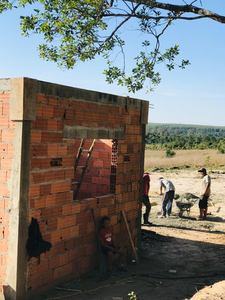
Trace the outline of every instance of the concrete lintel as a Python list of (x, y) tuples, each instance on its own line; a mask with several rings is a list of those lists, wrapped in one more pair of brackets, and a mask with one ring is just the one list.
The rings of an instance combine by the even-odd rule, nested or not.
[(10, 92), (10, 79), (8, 78), (6, 79), (0, 79), (0, 94), (7, 92)]
[[(109, 105), (123, 107), (127, 107), (127, 97), (123, 97), (121, 96), (94, 91), (82, 89), (66, 86), (50, 83), (46, 82), (38, 81), (38, 93), (51, 96), (67, 98), (75, 100), (93, 102), (97, 103), (100, 105)], [(129, 98), (129, 106), (130, 108), (139, 109), (141, 108), (141, 100), (132, 98)]]
[(97, 139), (114, 139), (123, 140), (124, 138), (125, 133), (124, 132), (124, 128), (109, 128), (99, 127), (93, 128), (95, 127), (80, 126), (64, 125), (63, 132), (63, 138), (66, 139), (78, 139), (82, 138)]
[(37, 84), (37, 80), (26, 78), (20, 77), (22, 78), (12, 78), (10, 82), (11, 88), (10, 87), (11, 92), (10, 99), (10, 119), (16, 121), (32, 121), (36, 120), (36, 106)]

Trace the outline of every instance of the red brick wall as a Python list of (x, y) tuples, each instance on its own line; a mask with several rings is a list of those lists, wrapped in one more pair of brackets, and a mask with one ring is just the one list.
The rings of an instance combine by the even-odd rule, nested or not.
[(10, 116), (9, 118), (10, 110), (10, 93), (4, 93), (0, 95), (0, 292), (2, 292), (3, 286), (5, 284), (7, 268), (8, 243), (9, 229), (9, 195), (10, 197), (8, 185), (11, 175), (13, 152), (14, 126), (14, 122), (10, 121)]
[[(28, 272), (28, 290), (36, 290), (50, 283), (62, 280), (64, 276), (77, 277), (95, 268), (98, 262), (97, 247), (91, 208), (94, 209), (96, 219), (98, 224), (102, 216), (109, 214), (116, 239), (120, 242), (127, 243), (128, 238), (123, 220), (121, 220), (121, 210), (125, 211), (135, 243), (137, 239), (136, 220), (138, 216), (139, 200), (139, 180), (140, 182), (142, 128), (140, 121), (140, 110), (136, 109), (127, 110), (123, 107), (118, 107), (88, 102), (37, 95), (37, 119), (32, 123), (31, 142), (30, 202), (30, 215), (38, 219), (43, 238), (52, 243), (52, 249), (45, 254), (41, 254), (41, 260), (39, 266), (36, 259), (32, 259), (29, 263)], [(102, 182), (105, 177), (105, 193), (109, 193), (110, 179), (114, 181), (115, 187), (115, 194), (103, 195), (103, 184), (98, 191), (92, 191), (91, 197), (78, 202), (73, 202), (73, 192), (71, 188), (71, 183), (74, 178), (74, 163), (78, 140), (63, 140), (63, 125), (78, 125), (82, 126), (118, 128), (125, 125), (125, 139), (118, 141), (118, 153), (116, 171), (114, 168), (114, 176), (110, 175), (111, 163), (111, 148), (107, 145), (105, 150), (101, 147), (104, 143), (99, 141), (97, 145), (98, 151), (93, 152), (93, 158), (90, 163), (89, 172), (86, 176), (86, 183), (81, 190), (81, 194), (89, 189), (88, 184), (91, 175), (93, 181), (90, 186), (99, 187), (98, 181)], [(52, 158), (62, 159), (61, 166), (51, 166)], [(98, 178), (93, 175), (96, 171), (103, 174)], [(102, 155), (106, 155), (104, 161)]]

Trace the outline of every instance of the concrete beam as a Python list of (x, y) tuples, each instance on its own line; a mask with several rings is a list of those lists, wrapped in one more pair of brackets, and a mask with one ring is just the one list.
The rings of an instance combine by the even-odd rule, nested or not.
[(123, 97), (121, 96), (94, 91), (82, 89), (66, 86), (50, 83), (38, 81), (38, 93), (41, 94), (58, 97), (62, 97), (74, 100), (94, 102), (100, 105), (109, 105), (121, 107), (127, 107), (137, 109), (141, 108), (141, 100), (128, 97)]
[(66, 139), (79, 139), (83, 138), (94, 139), (112, 139), (123, 140), (125, 135), (125, 129), (123, 128), (109, 128), (99, 127), (93, 128), (95, 127), (80, 126), (64, 125), (63, 132), (63, 138)]

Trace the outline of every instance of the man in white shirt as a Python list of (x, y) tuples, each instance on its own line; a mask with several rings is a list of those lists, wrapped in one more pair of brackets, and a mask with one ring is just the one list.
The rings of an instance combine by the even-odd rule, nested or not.
[(164, 196), (162, 198), (162, 199), (161, 218), (165, 218), (166, 216), (170, 216), (172, 208), (172, 203), (174, 198), (175, 188), (173, 184), (170, 180), (165, 179), (162, 177), (160, 177), (159, 180), (160, 191), (159, 194)]
[(202, 181), (201, 191), (199, 203), (200, 214), (199, 218), (200, 220), (205, 219), (206, 219), (208, 203), (208, 199), (210, 195), (211, 191), (211, 179), (209, 175), (207, 175), (207, 172), (205, 168), (201, 168), (201, 169), (197, 171), (201, 173)]

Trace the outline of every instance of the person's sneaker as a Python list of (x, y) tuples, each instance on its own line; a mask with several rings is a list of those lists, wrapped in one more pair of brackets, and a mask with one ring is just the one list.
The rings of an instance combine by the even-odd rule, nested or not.
[(157, 218), (166, 218), (166, 216), (162, 215), (161, 215)]

